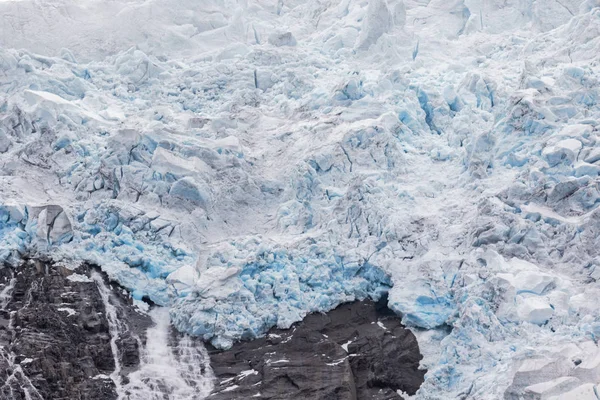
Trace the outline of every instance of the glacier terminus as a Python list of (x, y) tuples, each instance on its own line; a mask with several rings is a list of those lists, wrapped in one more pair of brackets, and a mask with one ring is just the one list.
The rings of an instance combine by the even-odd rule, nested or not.
[[(31, 331), (36, 307), (55, 304), (51, 312), (74, 325), (71, 338), (94, 334), (79, 345), (94, 367), (65, 367), (63, 376), (82, 376), (82, 399), (235, 399), (244, 383), (261, 376), (260, 399), (287, 398), (266, 394), (268, 374), (287, 358), (261, 360), (262, 371), (250, 367), (235, 373), (235, 385), (226, 386), (209, 358), (256, 340), (285, 354), (301, 354), (300, 348), (275, 340), (291, 328), (322, 339), (327, 364), (356, 379), (342, 395), (321, 398), (361, 399), (362, 384), (350, 360), (360, 340), (334, 334), (341, 316), (360, 314), (364, 308), (337, 309), (346, 303), (365, 304), (369, 317), (351, 325), (370, 345), (381, 339), (382, 350), (399, 334), (411, 349), (406, 376), (419, 376), (419, 385), (381, 384), (395, 396), (368, 398), (511, 400), (583, 400), (600, 398), (600, 51), (600, 0), (0, 0), (0, 316), (0, 375), (0, 399), (68, 398), (72, 386), (40, 386), (30, 371), (38, 360), (10, 348), (33, 337), (28, 350), (52, 336), (48, 321)], [(326, 324), (313, 315), (337, 311)]]

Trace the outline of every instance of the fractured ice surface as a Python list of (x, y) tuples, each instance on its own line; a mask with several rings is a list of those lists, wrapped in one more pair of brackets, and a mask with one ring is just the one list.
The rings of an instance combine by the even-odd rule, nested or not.
[[(302, 244), (291, 251), (284, 248), (270, 248), (263, 244), (259, 246), (252, 241), (234, 249), (227, 249), (212, 260), (209, 269), (195, 277), (188, 275), (177, 280), (194, 288), (197, 294), (181, 297), (172, 306), (173, 323), (180, 329), (210, 340), (216, 347), (229, 347), (236, 338), (251, 339), (263, 335), (268, 327), (290, 328), (291, 324), (302, 319), (307, 313), (332, 309), (341, 303), (369, 297), (377, 299), (391, 287), (391, 281), (382, 270), (366, 262), (356, 262), (323, 252), (321, 248), (311, 243)], [(249, 250), (253, 260), (242, 259), (247, 256)], [(181, 277), (181, 269), (171, 274)], [(228, 254), (234, 254), (230, 260)], [(200, 303), (197, 295), (203, 299)]]
[(596, 341), (600, 332), (600, 312), (596, 304), (600, 274), (600, 185), (598, 58), (600, 51), (600, 3), (596, 0), (536, 1), (296, 0), (105, 2), (36, 1), (0, 2), (0, 253), (1, 262), (14, 266), (22, 256), (49, 255), (68, 266), (85, 260), (96, 263), (140, 300), (145, 297), (169, 308), (174, 326), (226, 348), (234, 341), (263, 335), (271, 326), (287, 327), (311, 311), (326, 311), (345, 301), (389, 293), (389, 304), (417, 334), (428, 373), (417, 398), (582, 398), (597, 390)]

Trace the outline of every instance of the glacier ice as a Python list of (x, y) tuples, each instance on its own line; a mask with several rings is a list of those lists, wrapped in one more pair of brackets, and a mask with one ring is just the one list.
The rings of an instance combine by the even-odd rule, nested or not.
[(322, 247), (311, 241), (297, 245), (292, 250), (251, 239), (244, 243), (233, 243), (230, 248), (221, 248), (217, 254), (213, 255), (206, 273), (201, 272), (198, 277), (178, 280), (194, 288), (194, 294), (177, 299), (171, 307), (172, 321), (178, 329), (211, 341), (217, 347), (230, 347), (234, 340), (255, 338), (264, 335), (270, 327), (288, 328), (310, 312), (330, 310), (342, 303), (367, 298), (378, 299), (392, 287), (389, 277), (380, 269), (364, 261), (347, 260), (334, 254), (322, 252)]
[(597, 390), (597, 339), (600, 334), (600, 314), (595, 306), (600, 275), (599, 103), (600, 5), (597, 0), (524, 1), (311, 0), (245, 1), (48, 2), (52, 7), (23, 0), (0, 2), (4, 22), (0, 29), (0, 261), (15, 266), (22, 257), (45, 255), (69, 266), (85, 261), (97, 264), (137, 300), (146, 299), (170, 307), (171, 322), (179, 329), (226, 348), (235, 340), (255, 338), (274, 326), (285, 328), (311, 311), (326, 311), (345, 301), (388, 294), (388, 304), (416, 334), (429, 372), (416, 398), (581, 398)]

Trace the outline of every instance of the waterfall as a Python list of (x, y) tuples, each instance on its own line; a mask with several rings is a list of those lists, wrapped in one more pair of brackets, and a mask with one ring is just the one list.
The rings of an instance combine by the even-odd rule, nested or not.
[(0, 292), (0, 310), (6, 310), (6, 308), (11, 298), (11, 293), (16, 283), (16, 278), (13, 276), (8, 283)]
[(102, 276), (96, 272), (93, 272), (91, 277), (97, 286), (105, 307), (105, 315), (109, 324), (109, 330), (111, 338), (110, 343), (115, 365), (115, 368), (110, 377), (114, 383), (116, 391), (120, 398), (126, 398), (121, 396), (123, 396), (122, 379), (120, 375), (121, 371), (121, 366), (119, 350), (117, 344), (120, 332), (123, 330), (122, 325), (118, 317), (116, 307), (110, 302), (111, 290), (105, 283)]
[(213, 376), (209, 361), (209, 356), (201, 342), (195, 342), (188, 336), (170, 342), (170, 322), (168, 308), (156, 308), (149, 312), (154, 324), (147, 332), (147, 342), (143, 352), (140, 369), (129, 375), (129, 382), (126, 386), (127, 400), (178, 400), (182, 399), (199, 400), (209, 396), (213, 386)]
[[(17, 398), (17, 393), (14, 392), (13, 382), (16, 382), (15, 386), (20, 389), (19, 393), (24, 395), (26, 400), (43, 400), (43, 398), (22, 369), (20, 365), (15, 363), (15, 355), (6, 348), (0, 344), (0, 365), (12, 372), (6, 379), (4, 385), (0, 387), (0, 395), (8, 392), (12, 398)], [(5, 312), (11, 299), (11, 295), (17, 281), (13, 273), (10, 280), (0, 292), (0, 310)], [(13, 313), (10, 313), (8, 328), (12, 328), (13, 322)], [(30, 297), (31, 290), (28, 294)]]

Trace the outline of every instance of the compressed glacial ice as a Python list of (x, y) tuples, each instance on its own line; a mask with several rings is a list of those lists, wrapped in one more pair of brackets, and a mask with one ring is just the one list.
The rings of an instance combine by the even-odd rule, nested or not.
[[(341, 258), (331, 253), (324, 253), (319, 246), (309, 243), (290, 250), (276, 246), (268, 247), (264, 243), (258, 246), (254, 240), (222, 253), (211, 262), (211, 269), (205, 274), (200, 273), (197, 277), (188, 276), (177, 281), (193, 286), (203, 299), (200, 304), (195, 296), (181, 297), (174, 302), (171, 309), (173, 323), (178, 329), (208, 339), (217, 347), (230, 347), (234, 340), (255, 338), (265, 334), (270, 327), (288, 328), (310, 312), (331, 310), (341, 303), (368, 298), (378, 299), (391, 288), (391, 280), (382, 270), (366, 262), (355, 262)], [(251, 260), (234, 256), (242, 250), (245, 257), (251, 251)]]
[(599, 0), (524, 1), (510, 0), (319, 0), (85, 1), (0, 1), (0, 216), (0, 261), (7, 266), (17, 265), (23, 257), (48, 256), (70, 268), (82, 262), (92, 262), (129, 290), (136, 302), (146, 298), (168, 307), (173, 326), (225, 348), (237, 340), (258, 337), (274, 326), (286, 328), (310, 312), (328, 310), (345, 301), (388, 294), (388, 304), (417, 335), (428, 373), (416, 397), (424, 399), (566, 398), (582, 398), (597, 390), (598, 365), (600, 250), (600, 169), (599, 104), (600, 4)]

